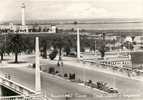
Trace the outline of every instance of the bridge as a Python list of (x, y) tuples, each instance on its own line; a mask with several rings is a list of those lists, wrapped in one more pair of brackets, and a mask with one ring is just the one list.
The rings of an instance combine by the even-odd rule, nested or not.
[(18, 94), (22, 95), (26, 95), (26, 96), (30, 94), (35, 94), (36, 92), (24, 86), (13, 81), (2, 76), (0, 76), (0, 85), (5, 87), (13, 91)]

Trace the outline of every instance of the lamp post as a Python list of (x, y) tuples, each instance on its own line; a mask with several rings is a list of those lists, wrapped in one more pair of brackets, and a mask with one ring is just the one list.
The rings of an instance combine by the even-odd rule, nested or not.
[(41, 94), (41, 84), (40, 71), (40, 61), (39, 54), (40, 56), (39, 51), (39, 37), (36, 37), (35, 52), (36, 50), (35, 55), (35, 66), (36, 64), (35, 68), (36, 66), (35, 71), (35, 88), (36, 94)]

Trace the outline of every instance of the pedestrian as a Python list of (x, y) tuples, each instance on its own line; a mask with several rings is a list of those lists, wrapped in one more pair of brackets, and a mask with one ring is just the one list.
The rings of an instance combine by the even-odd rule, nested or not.
[(70, 100), (70, 94), (67, 92), (65, 95), (65, 99), (68, 100)]
[(60, 65), (59, 61), (57, 64), (58, 68)]
[(8, 78), (10, 81), (11, 78), (10, 74), (8, 74)]
[(128, 75), (129, 78), (131, 76), (129, 71), (127, 71)]
[(63, 62), (61, 62), (61, 66), (63, 67)]

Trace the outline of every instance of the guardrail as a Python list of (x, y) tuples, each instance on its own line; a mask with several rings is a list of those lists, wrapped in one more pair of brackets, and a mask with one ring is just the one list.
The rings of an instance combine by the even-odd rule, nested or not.
[[(12, 90), (17, 93), (20, 94), (24, 95), (35, 94), (36, 92), (35, 91), (28, 88), (22, 85), (15, 82), (4, 77), (0, 76), (0, 84), (6, 87), (11, 90)], [(0, 100), (1, 100), (1, 99), (0, 98)]]

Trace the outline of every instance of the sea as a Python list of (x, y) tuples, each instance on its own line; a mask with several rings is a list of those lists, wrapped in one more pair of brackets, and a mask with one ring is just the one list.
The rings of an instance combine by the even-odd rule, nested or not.
[[(112, 18), (104, 19), (100, 18), (102, 19), (58, 19), (44, 20), (40, 19), (36, 20), (26, 20), (26, 24), (33, 25), (48, 25), (46, 26), (54, 25), (59, 28), (63, 29), (67, 29), (78, 28), (88, 30), (143, 30), (143, 19), (137, 19), (133, 18), (135, 19), (123, 18)], [(10, 22), (6, 21), (8, 22), (4, 22), (4, 24), (11, 22), (15, 24), (21, 24), (21, 21), (8, 21)]]

